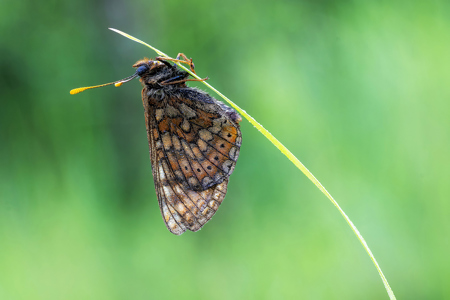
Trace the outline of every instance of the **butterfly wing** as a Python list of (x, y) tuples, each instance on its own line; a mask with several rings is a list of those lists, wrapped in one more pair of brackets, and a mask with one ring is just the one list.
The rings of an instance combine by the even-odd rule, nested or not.
[(168, 96), (164, 96), (158, 101), (147, 96), (148, 92), (143, 90), (143, 100), (153, 174), (157, 196), (163, 218), (168, 229), (173, 233), (179, 235), (187, 230), (198, 231), (215, 213), (224, 199), (227, 189), (228, 179), (234, 169), (239, 154), (242, 138), (238, 123), (242, 120), (240, 116), (232, 109), (199, 90), (194, 88), (181, 88)]

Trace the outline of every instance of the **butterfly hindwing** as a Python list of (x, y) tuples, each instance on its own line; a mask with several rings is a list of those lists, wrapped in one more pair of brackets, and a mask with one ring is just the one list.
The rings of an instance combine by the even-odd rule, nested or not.
[(187, 230), (198, 231), (215, 213), (225, 197), (229, 177), (233, 171), (238, 157), (242, 139), (238, 123), (241, 119), (234, 110), (226, 106), (199, 90), (192, 88), (179, 89), (178, 93), (163, 98), (157, 101), (148, 97), (145, 87), (143, 93), (143, 98), (153, 174), (157, 196), (163, 218), (168, 229), (173, 233), (179, 235)]

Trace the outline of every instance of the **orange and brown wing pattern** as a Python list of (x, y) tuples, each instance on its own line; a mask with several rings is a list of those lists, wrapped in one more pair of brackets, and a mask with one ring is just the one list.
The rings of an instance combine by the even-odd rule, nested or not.
[(225, 197), (229, 177), (233, 171), (239, 154), (242, 138), (238, 123), (241, 119), (234, 110), (222, 104), (208, 95), (194, 88), (185, 88), (170, 96), (165, 97), (158, 101), (146, 97), (146, 89), (143, 90), (143, 98), (150, 149), (152, 168), (156, 192), (162, 215), (168, 229), (173, 233), (179, 235), (187, 230), (198, 231), (215, 213)]

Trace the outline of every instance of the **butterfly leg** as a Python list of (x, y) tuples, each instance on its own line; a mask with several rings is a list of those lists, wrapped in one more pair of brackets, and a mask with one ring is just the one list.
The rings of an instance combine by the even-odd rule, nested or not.
[[(195, 74), (196, 74), (195, 69), (194, 71), (195, 66), (193, 62), (192, 63), (192, 58), (188, 59), (185, 54), (181, 53), (179, 53), (176, 59), (164, 57), (158, 57), (155, 59), (162, 61), (169, 61), (183, 63), (189, 65), (191, 71)], [(181, 59), (179, 58), (183, 58), (183, 60)]]
[(193, 64), (192, 58), (188, 59), (184, 53), (180, 53), (178, 54), (176, 59), (180, 60), (180, 58), (183, 58), (184, 59), (184, 63), (189, 64), (189, 66), (191, 70), (194, 74), (196, 74), (194, 69), (195, 67), (194, 62)]

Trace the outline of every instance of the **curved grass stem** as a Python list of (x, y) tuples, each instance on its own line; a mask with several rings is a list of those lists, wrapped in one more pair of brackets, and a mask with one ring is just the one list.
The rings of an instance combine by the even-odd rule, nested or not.
[[(268, 139), (302, 172), (306, 175), (333, 204), (339, 211), (353, 231), (363, 246), (374, 264), (383, 282), (389, 296), (391, 300), (396, 299), (394, 294), (389, 284), (368, 245), (356, 227), (331, 195), (325, 188), (303, 164), (280, 142), (268, 131), (252, 117), (239, 107), (233, 102), (205, 81), (202, 82), (221, 97), (242, 115)], [(117, 29), (109, 28), (109, 29), (126, 37), (132, 40), (142, 44), (150, 48), (160, 55), (166, 57), (171, 58), (161, 51), (144, 42)], [(188, 72), (194, 77), (198, 79), (202, 79), (200, 77), (178, 62), (176, 64), (183, 69)]]

